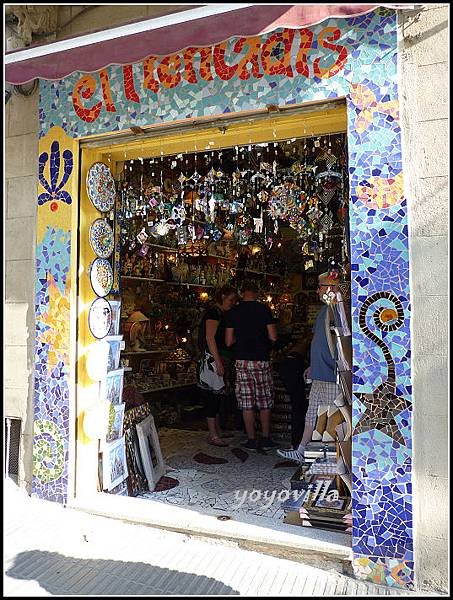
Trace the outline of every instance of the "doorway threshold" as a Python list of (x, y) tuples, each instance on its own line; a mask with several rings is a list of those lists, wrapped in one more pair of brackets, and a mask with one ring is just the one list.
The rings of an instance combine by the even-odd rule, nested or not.
[[(153, 499), (111, 495), (98, 492), (96, 495), (82, 499), (74, 499), (67, 507), (126, 522), (149, 526), (204, 538), (212, 538), (221, 543), (236, 543), (240, 547), (304, 563), (323, 563), (326, 568), (333, 568), (341, 572), (351, 573), (352, 552), (350, 535), (343, 533), (290, 525), (262, 517), (242, 516), (240, 522), (232, 517), (224, 520), (216, 514), (199, 513), (194, 509), (178, 506), (173, 506)], [(221, 517), (229, 517), (227, 513)]]

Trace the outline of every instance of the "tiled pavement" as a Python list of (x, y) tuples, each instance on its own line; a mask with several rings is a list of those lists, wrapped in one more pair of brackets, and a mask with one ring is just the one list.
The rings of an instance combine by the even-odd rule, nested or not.
[(8, 479), (5, 484), (4, 527), (4, 597), (19, 596), (82, 595), (150, 596), (155, 595), (231, 595), (260, 596), (358, 596), (415, 595), (362, 582), (338, 573), (238, 548), (235, 544), (206, 539), (199, 539), (186, 535), (123, 522), (78, 511), (34, 498), (30, 498)]

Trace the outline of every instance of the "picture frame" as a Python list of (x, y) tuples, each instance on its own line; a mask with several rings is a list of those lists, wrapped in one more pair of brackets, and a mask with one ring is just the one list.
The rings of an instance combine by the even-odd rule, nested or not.
[(126, 456), (129, 476), (127, 481), (129, 496), (136, 496), (141, 492), (148, 491), (148, 484), (142, 463), (138, 437), (137, 434), (136, 427), (134, 426), (127, 427), (128, 416), (126, 412), (125, 426)]
[(110, 442), (122, 437), (123, 435), (123, 426), (124, 420), (125, 404), (116, 404), (118, 405), (112, 404), (110, 406), (108, 428), (107, 426), (106, 442)]
[(153, 416), (151, 414), (136, 425), (136, 427), (142, 463), (148, 483), (149, 491), (154, 491), (156, 485), (159, 480), (165, 473), (165, 464), (162, 455), (158, 435)]
[(110, 491), (124, 481), (128, 476), (127, 462), (126, 458), (125, 441), (124, 436), (114, 441), (103, 445), (102, 471), (103, 483), (103, 489)]
[(122, 396), (124, 381), (124, 369), (120, 368), (109, 372), (101, 382), (100, 387), (100, 399), (105, 400), (115, 405), (118, 405), (122, 403)]
[(119, 335), (121, 314), (121, 300), (109, 300), (111, 311), (112, 316), (110, 328), (107, 335), (110, 336), (115, 336)]
[(109, 351), (107, 365), (107, 372), (120, 369), (120, 364), (121, 350), (124, 349), (123, 335), (112, 335), (105, 338), (109, 345)]

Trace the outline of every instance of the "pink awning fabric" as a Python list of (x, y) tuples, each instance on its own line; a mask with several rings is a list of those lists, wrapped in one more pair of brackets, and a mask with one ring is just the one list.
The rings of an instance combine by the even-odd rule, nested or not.
[[(23, 84), (38, 78), (50, 80), (59, 80), (77, 71), (86, 72), (94, 72), (113, 64), (124, 65), (138, 62), (151, 55), (163, 56), (171, 54), (191, 46), (211, 46), (235, 36), (249, 36), (262, 35), (281, 27), (298, 28), (315, 24), (330, 18), (344, 18), (366, 14), (380, 6), (394, 9), (408, 8), (408, 4), (402, 5), (343, 4), (329, 5), (283, 5), (252, 5), (227, 12), (194, 19), (187, 22), (173, 24), (94, 43), (77, 44), (77, 38), (73, 38), (73, 48), (12, 62), (6, 61), (5, 68), (5, 81), (11, 84)], [(14, 59), (15, 51), (5, 56)]]

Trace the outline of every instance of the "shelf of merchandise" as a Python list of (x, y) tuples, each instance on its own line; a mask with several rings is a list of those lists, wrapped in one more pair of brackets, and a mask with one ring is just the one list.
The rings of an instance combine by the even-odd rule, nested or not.
[(143, 351), (135, 351), (123, 352), (121, 353), (121, 357), (133, 355), (134, 356), (141, 356), (147, 354), (159, 354), (172, 352), (174, 350), (147, 350)]
[(164, 252), (175, 254), (181, 254), (182, 257), (197, 258), (215, 258), (230, 262), (234, 262), (237, 260), (231, 258), (219, 255), (209, 254), (201, 254), (197, 255), (185, 252), (183, 250), (155, 244), (149, 244), (150, 247)]
[(194, 283), (184, 282), (180, 282), (168, 281), (161, 279), (157, 279), (144, 277), (132, 276), (127, 276), (121, 275), (122, 280), (123, 279), (141, 281), (159, 282), (168, 284), (169, 285), (173, 285), (190, 286), (208, 288), (213, 288), (216, 286), (211, 285)]
[(275, 277), (282, 277), (282, 275), (277, 273), (274, 273), (262, 272), (254, 270), (242, 268), (238, 268), (235, 270), (239, 271), (243, 271), (246, 272), (251, 273), (268, 276)]
[(141, 391), (141, 390), (137, 388), (137, 391), (141, 394), (146, 394), (153, 393), (158, 391), (162, 391), (176, 389), (193, 386), (198, 382), (194, 381), (193, 382), (164, 387), (156, 388), (152, 388), (148, 390)]

